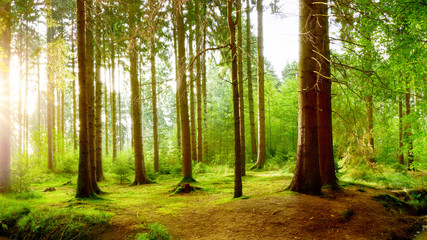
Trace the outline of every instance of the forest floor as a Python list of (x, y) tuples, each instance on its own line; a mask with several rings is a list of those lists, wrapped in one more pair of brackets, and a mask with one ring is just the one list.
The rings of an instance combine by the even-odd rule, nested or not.
[[(107, 182), (99, 184), (106, 193), (102, 195), (103, 200), (87, 201), (73, 199), (75, 192), (75, 185), (56, 186), (56, 191), (43, 193), (45, 200), (42, 205), (51, 208), (59, 208), (70, 207), (84, 209), (93, 209), (113, 213), (109, 226), (94, 230), (96, 239), (132, 239), (137, 233), (148, 232), (147, 226), (153, 223), (159, 223), (165, 226), (174, 239), (213, 239), (217, 240), (240, 239), (367, 239), (413, 239), (415, 231), (426, 224), (426, 217), (411, 216), (398, 209), (388, 209), (379, 202), (373, 199), (373, 196), (386, 193), (393, 194), (393, 190), (380, 189), (362, 185), (346, 184), (341, 192), (334, 192), (324, 189), (322, 196), (310, 196), (282, 190), (290, 183), (291, 175), (279, 171), (257, 172), (250, 171), (243, 181), (245, 198), (233, 199), (233, 177), (231, 173), (221, 176), (213, 174), (202, 174), (194, 175), (197, 181), (194, 185), (203, 189), (187, 194), (171, 194), (170, 192), (179, 180), (179, 176), (160, 176), (157, 183), (139, 186), (119, 185)], [(47, 185), (35, 187), (34, 191), (42, 191)], [(422, 173), (422, 178), (427, 177)]]

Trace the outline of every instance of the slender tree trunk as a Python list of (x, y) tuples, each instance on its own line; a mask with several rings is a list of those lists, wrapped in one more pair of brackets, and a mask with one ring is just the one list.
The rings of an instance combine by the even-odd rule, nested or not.
[(318, 13), (316, 28), (316, 42), (319, 52), (316, 57), (318, 62), (317, 69), (318, 74), (317, 79), (318, 86), (317, 99), (318, 136), (319, 163), (321, 180), (323, 185), (328, 185), (332, 187), (332, 189), (339, 189), (336, 179), (333, 149), (332, 122), (331, 93), (331, 81), (330, 60), (328, 14), (328, 9), (327, 0), (321, 0), (315, 7)]
[(365, 100), (366, 102), (366, 108), (367, 124), (368, 144), (368, 148), (367, 159), (370, 164), (371, 164), (375, 163), (374, 152), (374, 147), (373, 128), (373, 97), (372, 95), (368, 95)]
[[(233, 21), (232, 12), (233, 7), (232, 6), (233, 0), (227, 0), (227, 7), (228, 25), (230, 33), (231, 59), (231, 65), (233, 97), (233, 104), (234, 126), (234, 147), (235, 155), (234, 159), (235, 163), (234, 170), (235, 175), (234, 184), (234, 198), (242, 197), (242, 178), (241, 180), (242, 168), (241, 164), (242, 160), (241, 151), (242, 149), (240, 140), (241, 140), (240, 126), (239, 105), (239, 94), (237, 60), (236, 41), (236, 37), (235, 22)], [(239, 6), (237, 3), (237, 7), (236, 11), (239, 11)]]
[[(73, 107), (73, 143), (74, 151), (78, 150), (77, 149), (77, 115), (76, 96), (76, 90), (75, 92), (76, 86), (75, 87), (76, 83), (75, 62), (75, 58), (73, 54), (72, 61), (72, 72), (73, 78), (72, 83), (72, 87)], [(74, 21), (73, 19), (72, 26), (71, 41), (72, 53), (75, 53), (75, 51), (74, 44), (75, 46), (74, 39)]]
[(259, 168), (263, 168), (262, 167), (266, 160), (266, 148), (265, 125), (265, 118), (264, 83), (264, 60), (263, 47), (264, 49), (263, 42), (263, 7), (262, 0), (258, 0), (257, 3), (258, 28), (258, 46), (257, 44), (258, 56), (257, 62), (258, 68), (257, 72), (258, 78), (258, 151), (257, 160), (256, 164), (251, 169)]
[(79, 81), (79, 119), (80, 123), (79, 144), (79, 165), (76, 198), (86, 198), (93, 197), (95, 194), (92, 185), (91, 170), (88, 147), (88, 114), (86, 76), (85, 41), (85, 0), (77, 0), (77, 36), (78, 42), (77, 46), (78, 54), (78, 65), (79, 69), (78, 73)]
[(199, 0), (195, 0), (195, 17), (196, 27), (195, 31), (196, 39), (196, 86), (197, 108), (197, 162), (203, 162), (203, 144), (202, 115), (202, 104), (201, 73), (201, 61), (199, 53), (201, 52), (201, 46), (202, 42), (201, 41), (200, 14), (200, 7)]
[(315, 71), (316, 67), (314, 48), (311, 37), (315, 33), (316, 17), (312, 0), (301, 0), (300, 5), (300, 40), (299, 79), (299, 96), (298, 101), (299, 105), (298, 122), (299, 129), (298, 134), (298, 140), (297, 159), (295, 173), (289, 188), (294, 191), (318, 196), (321, 192), (321, 180), (319, 171), (318, 132), (317, 117), (316, 90), (315, 85), (317, 80)]
[(411, 97), (410, 90), (408, 86), (408, 82), (407, 84), (406, 82), (407, 86), (405, 94), (405, 116), (406, 120), (405, 127), (405, 134), (404, 138), (407, 143), (409, 146), (407, 152), (407, 169), (410, 170), (414, 170), (414, 169), (411, 165), (413, 161), (413, 156), (412, 152), (413, 148), (413, 143), (411, 139), (411, 134), (412, 136), (411, 130), (411, 126), (409, 118), (410, 112), (411, 114), (410, 97)]
[[(109, 141), (108, 135), (109, 137), (108, 124), (108, 97), (107, 84), (108, 78), (105, 76), (108, 74), (104, 74), (105, 77), (104, 82), (104, 111), (105, 119), (104, 123), (105, 127), (105, 152), (108, 157), (109, 154)], [(108, 62), (106, 54), (106, 46), (107, 42), (105, 38), (105, 35), (103, 35), (103, 51), (101, 51), (105, 54), (104, 59), (104, 69), (105, 73), (107, 72), (108, 64)]]
[(398, 98), (398, 107), (399, 131), (399, 155), (398, 157), (399, 163), (403, 165), (404, 163), (403, 144), (403, 127), (402, 123), (403, 113), (402, 100), (400, 95)]
[(250, 128), (251, 150), (251, 158), (252, 162), (256, 162), (257, 154), (257, 149), (255, 121), (254, 106), (253, 94), (252, 77), (252, 69), (251, 46), (251, 42), (250, 9), (250, 0), (246, 0), (246, 16), (247, 20), (246, 27), (246, 46), (247, 62), (246, 60), (247, 68), (248, 93), (248, 102), (249, 112)]
[(0, 55), (0, 97), (0, 121), (0, 193), (5, 193), (9, 191), (11, 186), (10, 181), (10, 160), (11, 138), (10, 108), (10, 80), (9, 71), (11, 47), (11, 28), (12, 24), (11, 19), (11, 1), (6, 1), (0, 8), (0, 20), (2, 23), (2, 29), (0, 29), (0, 49), (2, 49)]
[[(39, 132), (41, 129), (41, 97), (40, 84), (41, 80), (40, 75), (40, 59), (38, 55), (37, 57), (37, 97), (37, 124)], [(74, 79), (73, 82), (74, 84)]]
[[(53, 145), (54, 143), (53, 139), (54, 121), (54, 96), (53, 77), (52, 70), (50, 64), (52, 64), (52, 57), (49, 50), (47, 56), (48, 67), (47, 72), (48, 83), (47, 84), (47, 126), (48, 148), (48, 170), (54, 170), (54, 149)], [(47, 31), (47, 35), (48, 49), (50, 44), (53, 40), (53, 27), (48, 25)], [(50, 0), (48, 0), (46, 3), (48, 9), (50, 9)], [(84, 25), (83, 30), (84, 32)]]
[(188, 104), (186, 74), (185, 39), (185, 35), (184, 20), (183, 13), (184, 3), (178, 0), (174, 0), (175, 6), (174, 8), (176, 12), (177, 37), (178, 59), (178, 85), (179, 83), (178, 94), (180, 116), (182, 143), (182, 166), (183, 178), (181, 181), (181, 183), (194, 181), (192, 174), (191, 148), (190, 129), (188, 110)]
[(100, 193), (101, 191), (97, 184), (96, 171), (96, 150), (95, 146), (96, 138), (95, 114), (94, 73), (94, 45), (93, 26), (94, 28), (93, 19), (93, 0), (86, 0), (86, 38), (86, 84), (87, 92), (88, 132), (88, 146), (90, 165), (91, 178), (92, 188), (95, 193)]
[[(203, 160), (207, 161), (208, 156), (209, 152), (208, 139), (208, 123), (207, 98), (207, 82), (206, 61), (206, 54), (203, 54), (202, 65), (202, 91), (203, 111), (203, 129), (205, 136), (204, 134), (203, 141), (204, 159), (200, 159), (203, 161)], [(206, 27), (204, 27), (203, 30), (203, 49), (206, 49)], [(206, 3), (204, 3), (204, 12), (206, 12)]]
[(116, 125), (117, 127), (116, 121), (117, 123), (116, 114), (116, 102), (115, 81), (115, 61), (114, 30), (114, 26), (112, 26), (111, 45), (111, 72), (112, 72), (111, 76), (112, 82), (110, 92), (111, 90), (111, 100), (110, 98), (111, 104), (111, 115), (112, 135), (112, 147), (113, 161), (115, 161), (117, 157), (117, 140)]
[(122, 117), (121, 112), (121, 85), (122, 83), (120, 77), (120, 55), (118, 55), (118, 67), (117, 65), (118, 71), (118, 102), (117, 100), (118, 104), (118, 132), (119, 138), (118, 147), (119, 151), (122, 151), (122, 125), (121, 121)]
[(245, 136), (245, 132), (244, 109), (244, 99), (243, 76), (243, 44), (241, 12), (241, 0), (236, 0), (236, 5), (237, 31), (238, 29), (237, 38), (237, 54), (238, 60), (237, 58), (238, 64), (238, 81), (239, 103), (239, 110), (240, 130), (240, 134), (241, 156), (241, 166), (242, 168), (241, 175), (244, 176), (246, 175), (246, 155)]
[(174, 48), (175, 62), (175, 66), (176, 90), (176, 114), (177, 134), (177, 141), (178, 155), (180, 155), (181, 145), (181, 129), (180, 118), (179, 99), (179, 90), (178, 92), (179, 86), (179, 72), (178, 65), (179, 65), (178, 61), (177, 42), (177, 32), (175, 27), (174, 26), (173, 32)]
[[(99, 24), (95, 26), (96, 28), (95, 48), (96, 52), (96, 67), (95, 65), (96, 70), (95, 74), (96, 88), (96, 94), (95, 121), (96, 137), (95, 135), (96, 143), (96, 149), (95, 147), (96, 155), (95, 157), (96, 161), (96, 181), (102, 181), (105, 179), (103, 173), (103, 168), (102, 161), (103, 163), (102, 154), (102, 121), (101, 117), (102, 113), (102, 93), (101, 70), (101, 45), (101, 28)], [(101, 14), (101, 9), (99, 4), (96, 4), (96, 15)]]
[(151, 83), (152, 97), (153, 131), (153, 154), (154, 172), (160, 172), (159, 159), (159, 146), (158, 128), (157, 105), (156, 75), (155, 60), (156, 55), (155, 42), (156, 37), (155, 34), (157, 28), (154, 17), (155, 15), (155, 0), (150, 0), (151, 17), (150, 21), (151, 25), (150, 42), (150, 53), (151, 75)]
[[(194, 83), (194, 71), (193, 64), (191, 64), (188, 69), (189, 71), (190, 85), (189, 83), (190, 97), (190, 117), (191, 125), (190, 123), (191, 131), (191, 157), (193, 161), (197, 161), (197, 141), (196, 126), (195, 105)], [(194, 33), (192, 21), (189, 21), (188, 25), (189, 31), (189, 37), (188, 41), (189, 47), (189, 58), (191, 62), (194, 58), (193, 45)]]
[(28, 168), (28, 152), (29, 134), (28, 113), (28, 102), (29, 70), (29, 32), (28, 27), (29, 23), (28, 18), (28, 10), (30, 9), (26, 9), (25, 12), (25, 19), (26, 23), (25, 32), (25, 86), (24, 107), (24, 148), (24, 152), (26, 161), (26, 165)]
[(22, 109), (22, 88), (23, 74), (22, 70), (23, 60), (22, 61), (23, 55), (23, 38), (22, 25), (20, 25), (18, 31), (18, 48), (17, 46), (18, 54), (19, 75), (18, 102), (18, 125), (19, 129), (18, 144), (18, 154), (22, 154), (23, 146), (22, 148), (23, 136), (22, 138), (23, 132), (23, 127), (22, 120), (23, 116)]
[(136, 0), (130, 0), (129, 9), (129, 27), (130, 31), (129, 42), (130, 69), (131, 87), (132, 120), (134, 127), (134, 147), (135, 169), (135, 179), (132, 185), (137, 185), (150, 183), (146, 173), (145, 168), (143, 152), (142, 130), (141, 111), (141, 104), (140, 89), (138, 81), (138, 58), (136, 48), (136, 39), (137, 33), (135, 28), (136, 14), (137, 4)]

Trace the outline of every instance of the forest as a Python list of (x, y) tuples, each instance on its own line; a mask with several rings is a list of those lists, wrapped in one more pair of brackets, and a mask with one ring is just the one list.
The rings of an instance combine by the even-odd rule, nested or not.
[[(265, 239), (427, 239), (427, 205), (426, 194), (427, 170), (427, 0), (118, 0), (0, 0), (0, 239)], [(276, 22), (293, 19), (297, 33)], [(294, 60), (288, 52), (282, 56), (284, 45), (299, 51)], [(274, 38), (285, 43), (279, 46), (270, 44)], [(277, 34), (265, 34), (267, 29), (277, 30)]]

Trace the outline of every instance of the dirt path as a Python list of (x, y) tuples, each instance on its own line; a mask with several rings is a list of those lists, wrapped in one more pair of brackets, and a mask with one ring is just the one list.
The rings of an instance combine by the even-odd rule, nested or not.
[(217, 240), (236, 239), (261, 239), (265, 240), (290, 239), (409, 239), (413, 237), (410, 233), (419, 218), (412, 217), (395, 212), (391, 212), (371, 198), (376, 191), (361, 192), (354, 190), (346, 190), (342, 193), (338, 194), (329, 193), (322, 197), (316, 197), (304, 195), (295, 195), (287, 193), (279, 194), (268, 197), (237, 200), (207, 208), (203, 207), (193, 209), (174, 218), (163, 218), (158, 221), (166, 226), (175, 239), (212, 239)]

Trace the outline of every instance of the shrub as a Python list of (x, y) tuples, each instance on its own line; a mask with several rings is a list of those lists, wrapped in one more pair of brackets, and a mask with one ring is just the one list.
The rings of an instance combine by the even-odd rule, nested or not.
[(155, 223), (148, 226), (149, 232), (144, 234), (137, 234), (135, 239), (138, 240), (170, 240), (173, 238), (172, 237), (167, 231), (166, 227), (158, 223)]

